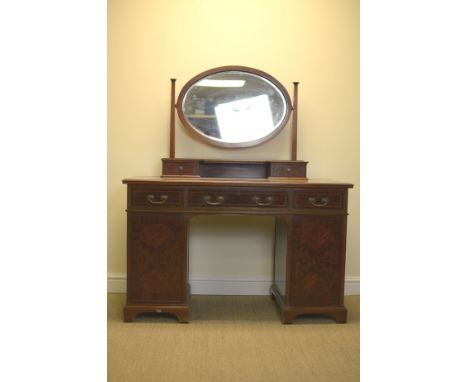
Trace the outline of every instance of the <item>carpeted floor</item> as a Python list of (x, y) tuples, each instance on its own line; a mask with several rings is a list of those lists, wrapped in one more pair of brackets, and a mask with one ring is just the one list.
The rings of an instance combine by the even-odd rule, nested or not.
[(345, 304), (348, 309), (348, 323), (339, 325), (328, 319), (315, 317), (300, 317), (291, 325), (281, 325), (274, 301), (267, 296), (191, 296), (191, 320), (189, 324), (179, 324), (173, 316), (150, 315), (140, 315), (134, 323), (123, 323), (122, 310), (125, 303), (125, 294), (108, 294), (108, 381), (165, 382), (235, 382), (239, 381), (254, 382), (309, 382), (313, 381), (328, 382), (348, 382), (359, 381), (359, 296), (345, 296)]

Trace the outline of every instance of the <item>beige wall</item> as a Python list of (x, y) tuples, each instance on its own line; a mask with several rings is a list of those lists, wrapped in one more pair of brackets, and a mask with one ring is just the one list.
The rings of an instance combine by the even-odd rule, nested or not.
[[(121, 274), (126, 271), (126, 189), (121, 182), (122, 178), (143, 175), (161, 175), (161, 157), (168, 157), (170, 78), (177, 77), (177, 93), (185, 82), (200, 72), (217, 66), (240, 65), (258, 68), (272, 75), (285, 85), (292, 96), (292, 81), (299, 81), (298, 158), (309, 162), (308, 178), (323, 178), (354, 183), (355, 188), (350, 190), (346, 276), (359, 276), (359, 1), (352, 0), (109, 0), (108, 7), (108, 273)], [(213, 275), (234, 278), (265, 278), (271, 274), (272, 222), (270, 218), (225, 217), (199, 217), (191, 224), (191, 278)], [(235, 150), (219, 149), (194, 141), (178, 122), (176, 136), (176, 154), (180, 157), (265, 159), (289, 159), (289, 126), (272, 141), (254, 148)]]

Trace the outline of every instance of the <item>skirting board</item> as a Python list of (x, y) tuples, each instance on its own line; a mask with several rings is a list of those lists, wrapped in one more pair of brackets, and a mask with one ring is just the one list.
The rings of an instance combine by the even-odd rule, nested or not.
[[(194, 278), (189, 280), (191, 287), (191, 294), (198, 295), (268, 295), (271, 282), (269, 279), (225, 279), (206, 277), (202, 279)], [(108, 293), (126, 293), (126, 276), (122, 275), (108, 275), (107, 286)], [(353, 276), (345, 277), (345, 295), (360, 295), (360, 277)]]

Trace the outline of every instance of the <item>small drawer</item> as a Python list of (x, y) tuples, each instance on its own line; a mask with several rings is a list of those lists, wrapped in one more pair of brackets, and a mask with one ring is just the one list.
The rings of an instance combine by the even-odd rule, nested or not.
[(274, 208), (287, 207), (288, 201), (286, 192), (268, 192), (263, 190), (241, 191), (207, 189), (205, 190), (189, 190), (188, 202), (189, 206), (198, 207), (214, 207), (218, 206), (223, 207), (247, 207), (270, 208)]
[(297, 161), (298, 162), (290, 161), (284, 162), (271, 162), (270, 177), (279, 177), (284, 178), (282, 177), (290, 178), (288, 177), (299, 178), (306, 178), (306, 170), (307, 162)]
[(174, 189), (167, 189), (159, 188), (161, 189), (151, 188), (133, 188), (130, 193), (130, 206), (137, 207), (154, 207), (177, 206), (183, 206), (183, 191)]
[(345, 194), (343, 191), (326, 190), (322, 191), (314, 191), (304, 192), (298, 191), (294, 193), (293, 202), (293, 208), (302, 208), (325, 209), (343, 209), (345, 206)]
[(198, 162), (196, 161), (185, 160), (163, 159), (163, 176), (198, 176)]

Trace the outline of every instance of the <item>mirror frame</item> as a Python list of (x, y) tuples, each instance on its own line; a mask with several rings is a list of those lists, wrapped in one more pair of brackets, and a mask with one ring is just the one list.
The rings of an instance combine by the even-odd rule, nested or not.
[[(187, 82), (181, 90), (178, 97), (177, 102), (175, 106), (179, 117), (183, 125), (192, 136), (211, 145), (228, 148), (242, 148), (256, 146), (261, 144), (271, 139), (280, 133), (288, 122), (292, 111), (292, 106), (290, 97), (286, 89), (280, 82), (270, 75), (260, 70), (243, 66), (222, 66), (205, 71), (197, 75)], [(271, 82), (282, 94), (286, 103), (286, 110), (285, 115), (282, 121), (274, 131), (263, 137), (252, 141), (235, 143), (236, 142), (224, 142), (210, 138), (210, 137), (200, 132), (192, 126), (184, 115), (182, 103), (186, 94), (193, 85), (200, 80), (210, 75), (228, 71), (235, 71), (244, 72), (262, 77)]]

